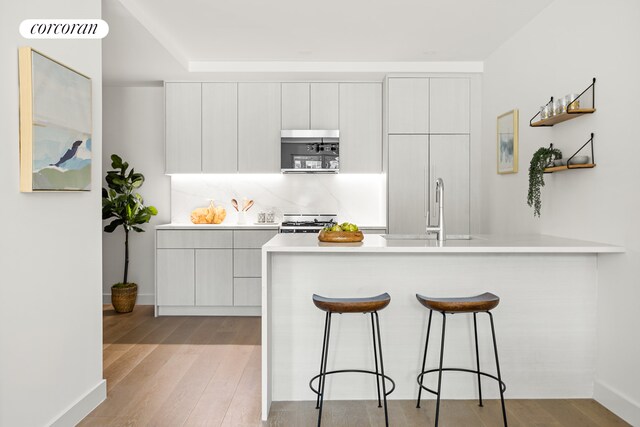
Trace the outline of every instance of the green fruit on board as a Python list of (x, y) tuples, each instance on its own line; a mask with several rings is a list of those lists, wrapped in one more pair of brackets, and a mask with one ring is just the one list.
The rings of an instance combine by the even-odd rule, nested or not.
[(359, 231), (359, 230), (358, 226), (352, 223), (346, 222), (341, 223), (343, 224), (335, 224), (331, 227), (324, 229), (327, 231), (340, 231), (351, 232), (355, 232)]

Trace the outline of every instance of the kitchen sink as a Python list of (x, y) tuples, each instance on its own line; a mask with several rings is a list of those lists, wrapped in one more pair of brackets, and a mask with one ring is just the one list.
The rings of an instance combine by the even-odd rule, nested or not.
[[(385, 234), (381, 236), (387, 240), (436, 240), (436, 234)], [(478, 239), (477, 237), (468, 235), (447, 235), (445, 240), (474, 240)]]

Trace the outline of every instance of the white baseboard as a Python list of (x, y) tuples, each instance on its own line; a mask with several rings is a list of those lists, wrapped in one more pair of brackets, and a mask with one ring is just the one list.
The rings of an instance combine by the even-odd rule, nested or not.
[(607, 385), (603, 384), (602, 382), (596, 381), (594, 385), (594, 399), (621, 418), (633, 426), (640, 426), (640, 404)]
[(58, 417), (54, 421), (49, 424), (53, 427), (71, 427), (75, 426), (100, 404), (105, 400), (107, 395), (106, 380), (103, 379), (91, 390), (73, 404)]
[[(155, 294), (138, 294), (136, 304), (139, 305), (155, 305)], [(111, 304), (111, 294), (105, 294), (107, 293), (103, 294), (103, 304)]]

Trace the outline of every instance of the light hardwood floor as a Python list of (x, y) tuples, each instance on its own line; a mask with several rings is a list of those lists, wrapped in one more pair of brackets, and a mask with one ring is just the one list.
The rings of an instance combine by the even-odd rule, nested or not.
[[(108, 398), (82, 422), (80, 426), (260, 426), (260, 319), (247, 317), (153, 317), (153, 306), (137, 306), (133, 313), (121, 315), (114, 313), (110, 306), (104, 306), (104, 376), (107, 380)], [(509, 426), (629, 426), (592, 399), (580, 400), (507, 400)], [(384, 414), (374, 401), (327, 401), (323, 415), (323, 426), (384, 426)], [(482, 409), (473, 401), (443, 401), (441, 408), (441, 426), (502, 426), (499, 401), (487, 401)], [(317, 418), (314, 402), (276, 402), (271, 409), (269, 426), (314, 426)], [(390, 426), (420, 426), (433, 425), (433, 401), (425, 401), (419, 410), (413, 401), (389, 401)]]

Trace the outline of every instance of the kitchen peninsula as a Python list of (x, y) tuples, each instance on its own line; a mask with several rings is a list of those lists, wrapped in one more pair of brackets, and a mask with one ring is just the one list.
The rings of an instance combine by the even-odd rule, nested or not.
[[(318, 242), (316, 235), (291, 235), (279, 234), (264, 245), (262, 252), (262, 419), (266, 421), (272, 401), (308, 401), (316, 399), (308, 386), (309, 380), (319, 372), (324, 314), (313, 306), (311, 294), (333, 297), (363, 297), (389, 292), (392, 302), (380, 315), (385, 371), (396, 383), (396, 389), (389, 399), (414, 399), (417, 395), (416, 377), (421, 361), (428, 313), (416, 300), (415, 293), (432, 296), (469, 296), (489, 291), (501, 296), (501, 304), (494, 312), (503, 378), (507, 384), (507, 398), (587, 398), (593, 395), (596, 342), (596, 302), (598, 282), (597, 257), (623, 252), (623, 248), (604, 244), (547, 236), (472, 236), (470, 240), (450, 240), (440, 243), (433, 240), (388, 239), (381, 235), (367, 235), (362, 243), (336, 244)], [(335, 315), (328, 369), (368, 368), (374, 364), (369, 317), (346, 314), (348, 319)], [(472, 367), (474, 362), (472, 317), (452, 316), (448, 322), (446, 349), (447, 365)], [(374, 399), (376, 382), (369, 376), (353, 374), (345, 378), (331, 378), (327, 383), (327, 399)], [(477, 391), (474, 376), (455, 374), (447, 378), (442, 398), (472, 399)], [(480, 364), (491, 373), (494, 365), (491, 346), (480, 345)], [(481, 344), (489, 339), (488, 319), (480, 314), (478, 329)], [(488, 398), (497, 398), (497, 387), (488, 382), (482, 390)], [(428, 366), (436, 366), (437, 350), (429, 353)], [(434, 318), (436, 332), (441, 319)], [(433, 386), (434, 377), (425, 381)]]

